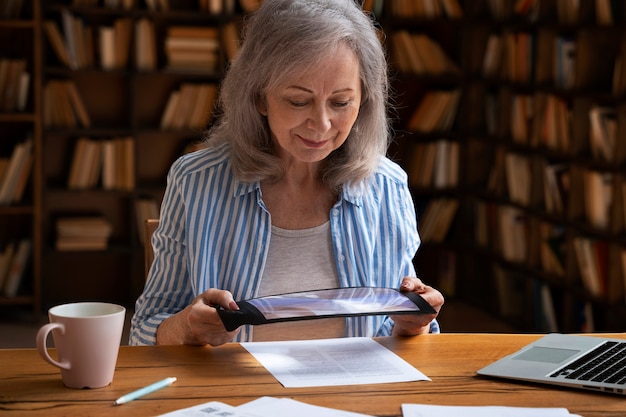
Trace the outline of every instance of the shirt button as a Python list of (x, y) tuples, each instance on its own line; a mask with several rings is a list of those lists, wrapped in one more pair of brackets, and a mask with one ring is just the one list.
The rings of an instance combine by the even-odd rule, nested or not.
[(338, 258), (339, 261), (342, 262), (346, 259), (345, 258), (343, 255), (339, 255)]
[(338, 209), (334, 209), (333, 208), (332, 213), (334, 216), (338, 216), (339, 215), (339, 211)]

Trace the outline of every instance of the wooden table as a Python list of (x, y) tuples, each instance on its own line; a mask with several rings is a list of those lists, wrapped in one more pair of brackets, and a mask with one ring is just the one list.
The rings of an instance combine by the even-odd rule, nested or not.
[[(285, 388), (239, 344), (233, 343), (216, 348), (184, 346), (121, 347), (114, 382), (108, 387), (92, 390), (74, 390), (63, 387), (59, 371), (43, 361), (34, 349), (0, 349), (0, 414), (13, 417), (26, 416), (30, 417), (81, 416), (99, 417), (130, 416), (153, 416), (214, 400), (236, 406), (262, 396), (289, 397), (306, 403), (379, 416), (401, 416), (401, 403), (451, 405), (498, 405), (540, 407), (567, 407), (571, 412), (587, 417), (626, 416), (626, 398), (614, 395), (544, 386), (536, 384), (504, 381), (477, 376), (476, 370), (536, 339), (541, 335), (489, 334), (440, 334), (403, 338), (380, 338), (376, 339), (430, 377), (433, 381), (313, 388)], [(121, 395), (169, 376), (175, 376), (179, 379), (174, 385), (124, 405), (112, 406), (113, 401)]]

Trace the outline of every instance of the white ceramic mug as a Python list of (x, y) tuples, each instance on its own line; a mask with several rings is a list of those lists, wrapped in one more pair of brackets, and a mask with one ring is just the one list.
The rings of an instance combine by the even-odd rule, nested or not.
[[(56, 306), (51, 308), (48, 313), (50, 322), (39, 329), (36, 340), (37, 349), (44, 360), (61, 369), (62, 380), (66, 387), (81, 389), (86, 388), (98, 388), (106, 386), (112, 382), (123, 331), (125, 315), (125, 307), (119, 305), (100, 302), (79, 302)], [(52, 332), (58, 359), (54, 359), (50, 356), (46, 344), (47, 336)]]

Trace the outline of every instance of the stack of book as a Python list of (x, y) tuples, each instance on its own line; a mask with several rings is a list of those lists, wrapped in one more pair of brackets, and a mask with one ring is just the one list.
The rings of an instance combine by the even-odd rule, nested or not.
[(185, 128), (198, 129), (203, 129), (209, 121), (213, 111), (214, 105), (217, 95), (217, 86), (209, 83), (193, 84), (184, 82), (178, 90), (173, 91), (170, 95), (163, 113), (161, 119), (160, 125), (161, 129), (181, 129)]
[(91, 120), (83, 100), (79, 93), (75, 83), (71, 80), (51, 80), (45, 85), (43, 93), (44, 110), (43, 114), (44, 124), (47, 127), (64, 127), (69, 128), (78, 127), (79, 123), (82, 127), (91, 127)]
[[(67, 52), (68, 60), (67, 64), (71, 69), (75, 70), (83, 68), (93, 67), (95, 62), (94, 39), (93, 27), (85, 25), (84, 21), (79, 17), (74, 15), (67, 9), (62, 9), (61, 13), (63, 30), (65, 36), (63, 44)], [(53, 44), (58, 43), (51, 39)]]
[(424, 242), (440, 242), (444, 241), (450, 229), (456, 214), (459, 204), (458, 200), (447, 198), (436, 198), (429, 202), (419, 220), (419, 232), (421, 237)]
[(120, 137), (103, 140), (98, 140), (81, 136), (76, 143), (68, 180), (68, 188), (76, 190), (92, 189), (97, 186), (100, 179), (104, 190), (133, 190), (135, 186), (135, 143), (133, 137)]
[(57, 234), (56, 245), (56, 249), (60, 251), (73, 251), (90, 250), (105, 250), (108, 246), (108, 241), (112, 231), (112, 226), (103, 216), (92, 216), (90, 217), (73, 217), (61, 218), (56, 221), (56, 228)]
[(422, 142), (414, 144), (411, 151), (411, 158), (407, 164), (410, 183), (412, 187), (433, 187), (439, 189), (456, 186), (458, 182), (458, 175), (460, 146), (458, 142), (443, 139), (432, 142)]
[(446, 131), (451, 129), (455, 120), (461, 95), (461, 90), (452, 90), (448, 91), (431, 91), (427, 92), (409, 120), (408, 125), (409, 130), (416, 132), (426, 133), (436, 131)]
[(102, 68), (106, 70), (121, 69), (126, 67), (128, 62), (130, 47), (131, 35), (133, 24), (131, 18), (117, 18), (111, 26), (99, 26), (100, 53), (100, 63)]
[[(126, 67), (129, 56), (132, 28), (132, 20), (128, 18), (119, 18), (114, 20), (113, 24), (109, 26), (105, 25), (101, 26), (95, 32), (93, 27), (86, 26), (81, 18), (73, 15), (66, 8), (61, 11), (63, 32), (59, 28), (56, 22), (52, 20), (44, 21), (44, 29), (52, 48), (60, 63), (74, 70), (95, 66), (96, 58), (96, 52), (99, 52), (100, 65), (104, 70), (118, 69)], [(93, 46), (97, 40), (99, 48)]]
[(459, 67), (452, 61), (440, 45), (430, 37), (424, 34), (412, 34), (405, 30), (401, 30), (393, 33), (392, 38), (395, 60), (400, 70), (406, 73), (413, 73), (419, 75), (429, 75), (458, 74), (460, 71)]
[(218, 62), (219, 42), (218, 29), (213, 27), (201, 27), (173, 26), (168, 28), (167, 35), (165, 41), (165, 52), (167, 57), (168, 69), (176, 71), (204, 73), (216, 71)]

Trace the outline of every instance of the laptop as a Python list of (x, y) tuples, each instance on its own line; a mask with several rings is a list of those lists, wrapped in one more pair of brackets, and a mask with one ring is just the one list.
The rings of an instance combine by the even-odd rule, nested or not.
[(555, 333), (546, 335), (516, 352), (500, 359), (476, 372), (480, 375), (541, 383), (619, 394), (626, 394), (626, 340), (593, 336), (585, 336)]

